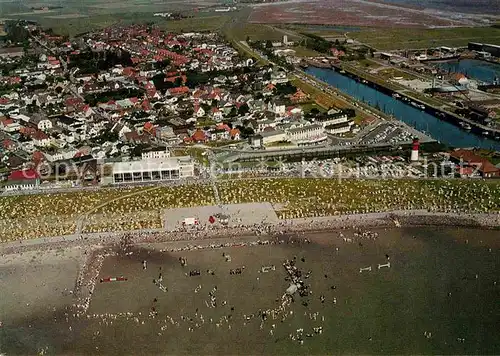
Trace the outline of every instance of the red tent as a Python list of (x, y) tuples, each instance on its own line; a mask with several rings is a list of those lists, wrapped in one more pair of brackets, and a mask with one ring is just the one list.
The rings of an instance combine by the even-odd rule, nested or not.
[(209, 217), (209, 222), (212, 224), (216, 221), (214, 217), (212, 216)]

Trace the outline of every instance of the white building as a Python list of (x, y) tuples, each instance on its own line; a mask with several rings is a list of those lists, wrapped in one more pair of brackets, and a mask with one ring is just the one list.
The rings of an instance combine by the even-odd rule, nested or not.
[(113, 175), (112, 180), (113, 184), (123, 184), (177, 180), (194, 176), (194, 164), (190, 156), (186, 156), (161, 159), (150, 159), (137, 161), (121, 162), (114, 163), (112, 166)]
[(170, 152), (166, 149), (161, 149), (156, 150), (152, 149), (145, 152), (142, 152), (142, 158), (143, 160), (154, 159), (162, 159), (169, 158), (171, 157)]
[(269, 102), (268, 106), (268, 110), (274, 113), (278, 116), (282, 116), (285, 115), (286, 111), (286, 107), (285, 103), (280, 101), (275, 101), (277, 102)]
[(287, 135), (284, 131), (280, 130), (271, 130), (273, 131), (268, 131), (262, 132), (259, 134), (262, 138), (261, 142), (264, 145), (276, 142), (286, 141), (287, 139)]
[(72, 159), (78, 152), (79, 151), (73, 148), (69, 148), (71, 149), (60, 150), (55, 153), (51, 154), (45, 152), (43, 153), (45, 157), (49, 162), (53, 162)]
[(38, 122), (37, 126), (39, 130), (44, 130), (42, 131), (48, 130), (53, 128), (53, 126), (52, 122), (48, 119), (43, 119)]
[(36, 146), (43, 147), (47, 147), (51, 145), (52, 145), (53, 142), (51, 137), (50, 137), (43, 132), (41, 131), (37, 131), (32, 137), (34, 145)]
[(350, 121), (342, 122), (326, 126), (325, 131), (330, 134), (340, 134), (348, 132), (351, 130), (351, 126), (355, 123), (351, 120)]
[(289, 129), (287, 132), (287, 139), (300, 145), (305, 144), (313, 144), (321, 142), (327, 139), (323, 126), (319, 124), (315, 124), (311, 125)]
[(324, 127), (331, 126), (329, 125), (334, 125), (347, 122), (348, 118), (346, 114), (342, 114), (338, 113), (340, 114), (329, 115), (331, 116), (319, 117), (315, 118), (314, 122), (323, 126)]

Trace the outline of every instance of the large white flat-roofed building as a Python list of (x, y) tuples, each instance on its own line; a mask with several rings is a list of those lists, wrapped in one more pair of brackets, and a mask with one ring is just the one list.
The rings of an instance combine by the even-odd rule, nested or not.
[(113, 164), (113, 184), (123, 184), (166, 181), (173, 180), (177, 180), (194, 176), (194, 164), (190, 156), (183, 156), (177, 157), (158, 159), (151, 159), (135, 161), (121, 162), (117, 162)]

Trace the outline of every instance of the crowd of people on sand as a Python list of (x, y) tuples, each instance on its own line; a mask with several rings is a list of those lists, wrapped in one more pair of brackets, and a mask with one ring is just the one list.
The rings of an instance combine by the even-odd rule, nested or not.
[[(437, 224), (450, 224), (449, 216), (431, 215), (398, 215), (382, 214), (375, 219), (373, 215), (365, 217), (359, 215), (353, 220), (349, 216), (324, 219), (284, 220), (278, 223), (266, 223), (247, 225), (242, 224), (230, 227), (225, 225), (199, 225), (187, 228), (182, 227), (170, 232), (142, 232), (118, 234), (104, 234), (92, 239), (84, 236), (74, 241), (63, 241), (58, 244), (37, 245), (33, 248), (57, 249), (66, 246), (79, 246), (84, 249), (85, 260), (78, 275), (75, 290), (71, 292), (76, 297), (71, 316), (79, 318), (99, 319), (99, 325), (108, 326), (118, 319), (129, 320), (142, 325), (150, 320), (159, 318), (156, 307), (157, 299), (154, 300), (149, 314), (128, 312), (113, 314), (87, 314), (88, 310), (104, 259), (112, 255), (123, 254), (130, 255), (134, 253), (130, 247), (136, 244), (187, 241), (186, 244), (174, 244), (159, 248), (159, 252), (173, 252), (223, 248), (234, 246), (250, 246), (280, 244), (296, 244), (311, 243), (306, 233), (313, 230), (354, 229), (351, 233), (339, 231), (337, 237), (347, 243), (355, 242), (362, 244), (363, 240), (378, 239), (378, 232), (369, 230), (369, 227), (386, 226), (396, 219), (403, 220), (407, 218), (412, 220), (412, 224), (424, 223), (430, 220)], [(281, 298), (276, 299), (277, 307), (242, 315), (241, 324), (245, 326), (251, 323), (254, 319), (259, 321), (259, 329), (269, 328), (269, 335), (274, 337), (278, 321), (284, 322), (295, 314), (290, 306), (296, 298), (301, 298), (301, 304), (305, 307), (304, 316), (308, 317), (314, 325), (309, 329), (300, 328), (288, 335), (288, 339), (301, 345), (309, 338), (323, 333), (323, 325), (318, 322), (324, 322), (326, 317), (310, 310), (310, 298), (318, 298), (321, 304), (327, 303), (338, 304), (334, 293), (337, 287), (333, 284), (330, 289), (332, 294), (315, 296), (307, 283), (312, 271), (303, 272), (297, 265), (306, 263), (305, 258), (297, 259), (296, 255), (292, 260), (285, 261), (283, 265), (287, 273), (286, 281), (298, 288), (285, 291)], [(227, 301), (217, 301), (217, 287), (213, 286), (205, 303), (208, 308), (230, 307), (230, 312), (217, 319), (206, 317), (197, 308), (194, 315), (182, 315), (178, 319), (168, 315), (160, 321), (159, 336), (171, 326), (178, 327), (185, 326), (190, 333), (209, 324), (219, 329), (230, 329), (236, 326), (235, 306), (226, 306)], [(169, 292), (162, 284), (162, 272), (153, 282), (162, 292)], [(187, 259), (181, 256), (178, 262), (183, 266), (187, 266)], [(209, 238), (224, 238), (225, 242), (210, 242)], [(188, 274), (192, 276), (201, 274), (201, 270), (193, 270)], [(29, 250), (30, 245), (17, 247), (18, 251)], [(141, 260), (141, 267), (147, 270), (147, 260)], [(233, 274), (241, 274), (243, 269), (232, 269)], [(193, 292), (198, 293), (202, 291), (201, 284)], [(431, 338), (429, 331), (424, 337)], [(246, 236), (254, 239), (241, 239)], [(214, 271), (207, 270), (208, 275)], [(323, 279), (329, 280), (326, 274)]]
[(170, 231), (153, 231), (147, 230), (124, 233), (117, 233), (83, 234), (57, 240), (57, 242), (49, 239), (45, 242), (33, 244), (19, 240), (19, 244), (3, 247), (1, 256), (33, 250), (41, 251), (46, 250), (63, 249), (67, 247), (81, 246), (88, 249), (94, 246), (109, 246), (117, 244), (126, 236), (134, 243), (155, 243), (179, 241), (202, 240), (212, 238), (226, 238), (237, 239), (242, 236), (279, 236), (289, 234), (304, 234), (308, 231), (315, 231), (339, 229), (351, 229), (396, 226), (421, 226), (426, 225), (475, 227), (482, 226), (489, 226), (500, 220), (491, 215), (483, 217), (469, 213), (451, 214), (437, 214), (425, 211), (403, 211), (396, 213), (374, 213), (354, 215), (342, 215), (326, 217), (281, 220), (277, 223), (264, 221), (260, 223), (246, 225), (242, 223), (230, 226), (221, 224), (203, 224), (186, 227), (181, 225)]
[[(250, 314), (243, 313), (239, 314), (238, 305), (232, 306), (225, 300), (221, 300), (217, 297), (218, 287), (213, 285), (208, 292), (208, 298), (205, 302), (206, 309), (224, 309), (224, 314), (216, 319), (203, 315), (202, 311), (197, 307), (193, 315), (183, 314), (175, 318), (169, 315), (160, 316), (157, 307), (159, 302), (156, 296), (152, 301), (150, 310), (148, 314), (142, 312), (134, 313), (130, 312), (95, 314), (87, 314), (83, 312), (88, 305), (77, 305), (82, 312), (74, 313), (75, 317), (90, 319), (97, 319), (100, 326), (111, 326), (117, 320), (123, 320), (130, 321), (139, 325), (143, 325), (153, 320), (160, 327), (156, 335), (160, 336), (169, 328), (187, 328), (188, 332), (193, 332), (203, 327), (212, 327), (223, 330), (229, 330), (253, 325), (264, 331), (275, 338), (275, 342), (281, 340), (275, 335), (276, 329), (281, 325), (288, 328), (286, 321), (294, 317), (294, 310), (290, 307), (297, 297), (303, 299), (301, 304), (304, 308), (304, 313), (302, 319), (310, 319), (312, 325), (306, 328), (302, 327), (288, 334), (288, 340), (303, 345), (305, 339), (322, 334), (325, 316), (311, 310), (307, 300), (312, 297), (311, 284), (306, 285), (303, 281), (311, 276), (311, 272), (304, 274), (297, 264), (306, 262), (305, 257), (299, 258), (295, 255), (292, 260), (287, 260), (282, 264), (286, 272), (285, 282), (302, 283), (299, 289), (298, 297), (286, 290), (282, 296), (275, 300), (277, 304), (276, 308), (260, 309)], [(288, 238), (277, 238), (266, 240), (256, 240), (244, 242), (233, 241), (220, 244), (212, 244), (189, 246), (185, 249), (210, 249), (227, 247), (236, 244), (240, 246), (248, 246), (290, 243), (311, 243), (308, 239), (302, 237)], [(230, 270), (236, 274), (244, 273), (245, 266)], [(184, 257), (180, 257), (179, 262), (183, 268), (187, 266), (187, 261)], [(202, 272), (198, 270), (191, 270), (189, 276), (198, 275)], [(161, 266), (159, 278), (154, 280), (155, 285), (162, 281)], [(140, 265), (144, 270), (147, 265), (147, 260), (142, 260)], [(195, 288), (194, 293), (198, 293), (203, 289), (201, 284)], [(325, 295), (320, 295), (321, 304), (325, 302)], [(336, 305), (337, 299), (329, 297), (332, 303)], [(182, 248), (173, 249), (169, 251), (177, 251), (186, 250)], [(207, 274), (215, 275), (212, 270), (208, 269)], [(267, 267), (271, 271), (275, 271), (275, 266)], [(122, 246), (123, 252), (127, 251), (126, 246)], [(97, 276), (90, 277), (97, 281)], [(101, 260), (95, 264), (97, 268)], [(331, 287), (333, 292), (336, 287)], [(96, 336), (101, 332), (97, 331)]]

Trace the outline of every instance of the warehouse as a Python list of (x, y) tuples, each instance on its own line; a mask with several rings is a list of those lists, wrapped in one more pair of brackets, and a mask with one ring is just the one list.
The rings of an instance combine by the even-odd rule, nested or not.
[(122, 184), (139, 183), (159, 181), (177, 180), (194, 176), (194, 166), (191, 157), (187, 156), (170, 158), (141, 160), (125, 162), (117, 162), (113, 164), (113, 184)]

